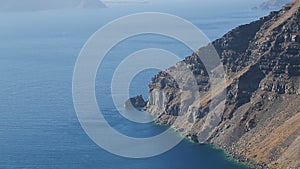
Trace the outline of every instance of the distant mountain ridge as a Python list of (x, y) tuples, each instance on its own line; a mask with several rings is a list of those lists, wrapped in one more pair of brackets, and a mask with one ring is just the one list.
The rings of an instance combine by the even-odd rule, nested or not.
[(39, 11), (43, 10), (62, 9), (75, 9), (96, 8), (105, 8), (105, 4), (98, 0), (0, 0), (0, 12), (3, 11)]
[[(237, 27), (220, 38), (168, 69), (159, 73), (153, 77), (149, 86), (149, 100), (146, 110), (157, 117), (156, 123), (169, 125), (182, 135), (196, 142), (212, 144), (225, 150), (239, 161), (252, 165), (256, 168), (273, 169), (300, 169), (300, 163), (300, 35), (300, 0), (296, 0), (284, 6), (280, 11), (272, 12), (267, 16), (251, 23)], [(226, 83), (215, 90), (216, 99), (212, 99), (210, 91), (211, 85), (205, 66), (199, 58), (206, 58), (213, 44), (224, 66), (226, 74)], [(190, 69), (195, 77), (197, 85), (182, 70), (182, 65)], [(224, 90), (226, 94), (226, 100), (224, 101), (218, 97)], [(225, 103), (225, 111), (219, 111), (218, 107)], [(182, 83), (180, 88), (173, 76)], [(200, 91), (200, 96), (196, 95), (196, 90)], [(192, 84), (193, 88), (184, 87)], [(215, 108), (210, 111), (212, 103)], [(215, 65), (215, 69), (218, 70), (219, 65)], [(176, 121), (180, 117), (180, 122)]]
[(279, 9), (284, 5), (292, 1), (293, 0), (269, 0), (265, 2), (264, 2), (258, 6), (253, 8), (253, 9), (258, 10), (277, 10)]

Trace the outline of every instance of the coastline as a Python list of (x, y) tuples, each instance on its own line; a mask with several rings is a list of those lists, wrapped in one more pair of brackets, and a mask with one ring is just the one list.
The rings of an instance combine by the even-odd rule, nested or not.
[[(203, 146), (207, 147), (212, 150), (221, 152), (224, 159), (229, 162), (236, 165), (249, 169), (258, 169), (263, 167), (267, 167), (266, 165), (262, 164), (258, 164), (255, 162), (241, 155), (239, 155), (228, 149), (219, 147), (219, 146), (213, 144), (207, 143), (198, 143), (187, 137), (183, 136), (173, 128), (170, 126), (166, 124), (161, 124), (157, 122), (152, 122), (153, 125), (157, 126), (162, 127), (165, 129), (171, 129), (174, 133), (175, 136), (182, 138), (182, 142), (183, 141), (190, 144), (198, 146)], [(264, 168), (267, 169), (272, 169), (270, 168)], [(150, 113), (146, 111), (148, 113), (151, 115)]]
[[(209, 113), (211, 102), (216, 106), (215, 110), (222, 105), (223, 101), (218, 102), (211, 99), (208, 90), (210, 86), (209, 75), (200, 58), (206, 54), (210, 45), (202, 48), (174, 66), (158, 73), (154, 77), (149, 85), (149, 103), (146, 109), (149, 113), (159, 115), (156, 121), (160, 124), (166, 124), (172, 127), (177, 132), (195, 142), (211, 144), (225, 151), (238, 162), (246, 164), (251, 167), (268, 169), (273, 168), (299, 168), (300, 162), (297, 153), (290, 153), (298, 146), (300, 112), (299, 101), (299, 60), (300, 38), (299, 31), (300, 1), (296, 0), (286, 5), (281, 9), (248, 24), (240, 25), (212, 43), (224, 64), (227, 83), (217, 91), (226, 93), (224, 111), (217, 111), (213, 114)], [(186, 64), (190, 68), (197, 80), (197, 90), (206, 97), (199, 97), (190, 90), (182, 90), (169, 72), (176, 74), (176, 78), (181, 80), (187, 87), (190, 79), (183, 74), (176, 72), (176, 69), (181, 70), (180, 66)], [(182, 122), (176, 123), (176, 118), (182, 114)]]

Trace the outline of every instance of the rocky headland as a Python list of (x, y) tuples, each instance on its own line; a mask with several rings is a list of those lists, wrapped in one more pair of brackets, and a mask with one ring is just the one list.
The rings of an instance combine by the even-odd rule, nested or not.
[[(283, 7), (280, 11), (272, 12), (267, 16), (251, 23), (237, 27), (212, 43), (196, 52), (171, 68), (157, 74), (149, 85), (149, 101), (147, 105), (147, 111), (152, 114), (158, 115), (157, 123), (169, 125), (182, 135), (196, 142), (212, 144), (227, 151), (233, 158), (258, 168), (295, 169), (300, 169), (300, 23), (300, 0), (296, 0)], [(213, 99), (210, 94), (211, 83), (204, 65), (199, 58), (206, 53), (207, 48), (213, 44), (224, 66), (226, 74), (226, 85), (219, 87), (219, 92), (226, 91), (226, 100), (214, 103), (216, 108), (220, 104), (225, 102), (225, 109), (219, 115), (218, 123), (213, 125), (214, 117), (210, 110)], [(200, 99), (194, 96), (195, 92), (180, 88), (169, 72), (176, 73), (175, 69), (184, 63), (191, 70), (197, 81), (197, 89), (201, 95)], [(185, 81), (189, 82), (183, 74), (176, 74)], [(174, 123), (179, 116), (184, 120), (180, 123)], [(193, 126), (188, 131), (187, 126)]]
[(142, 95), (138, 95), (138, 96), (130, 98), (125, 102), (125, 108), (130, 109), (142, 109), (146, 106), (148, 102), (144, 100), (144, 99)]

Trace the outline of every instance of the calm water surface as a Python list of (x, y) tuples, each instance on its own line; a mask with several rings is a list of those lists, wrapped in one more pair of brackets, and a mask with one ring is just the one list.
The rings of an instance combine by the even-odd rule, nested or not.
[[(0, 169), (112, 169), (183, 169), (245, 169), (247, 167), (228, 161), (222, 151), (212, 149), (208, 146), (194, 144), (184, 141), (170, 151), (156, 157), (144, 159), (129, 159), (116, 156), (103, 150), (93, 143), (83, 131), (76, 117), (72, 101), (72, 75), (75, 62), (81, 48), (89, 37), (98, 29), (106, 23), (122, 15), (132, 13), (132, 10), (124, 10), (118, 13), (119, 9), (112, 8), (95, 11), (57, 11), (14, 13), (0, 13), (0, 121)], [(189, 55), (191, 51), (178, 42), (162, 37), (148, 35), (133, 38), (116, 46), (107, 56), (97, 78), (97, 96), (99, 104), (103, 110), (105, 116), (113, 127), (130, 136), (141, 137), (153, 136), (165, 130), (166, 128), (151, 124), (141, 125), (124, 120), (117, 112), (111, 101), (110, 92), (110, 81), (115, 67), (129, 54), (137, 50), (150, 47), (157, 47), (169, 50), (182, 57)], [(178, 12), (178, 15), (188, 19), (199, 27), (212, 39), (219, 37), (230, 29), (242, 23), (246, 23), (257, 18), (261, 15), (247, 10), (234, 10), (230, 12), (221, 12), (214, 17), (192, 13)], [(131, 96), (142, 93), (146, 96), (148, 81), (158, 70), (151, 70), (139, 74), (132, 82), (130, 92)], [(176, 10), (164, 11), (176, 14)]]

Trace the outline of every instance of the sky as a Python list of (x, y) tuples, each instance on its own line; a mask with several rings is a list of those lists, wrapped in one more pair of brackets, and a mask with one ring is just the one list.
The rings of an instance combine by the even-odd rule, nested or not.
[(224, 8), (226, 11), (226, 9), (230, 10), (233, 8), (248, 8), (250, 9), (259, 5), (266, 0), (103, 0), (103, 2), (108, 6), (106, 7), (135, 6), (138, 8), (141, 8), (158, 10), (170, 8), (174, 9), (187, 10), (191, 10), (191, 12), (197, 12), (194, 10), (209, 10), (212, 12), (216, 12), (221, 9), (224, 11)]
[[(144, 4), (160, 5), (166, 5), (164, 4), (171, 5), (180, 5), (197, 4), (197, 5), (201, 4), (205, 4), (205, 6), (209, 5), (210, 6), (222, 6), (231, 4), (232, 5), (256, 5), (265, 1), (267, 0), (103, 0), (103, 2), (107, 2), (109, 4), (118, 4), (115, 2), (121, 2), (119, 3), (125, 2), (148, 2)], [(143, 4), (144, 3), (141, 3), (139, 4)], [(133, 3), (132, 3), (130, 4), (135, 4)], [(135, 3), (137, 4), (139, 3)], [(114, 3), (111, 3), (112, 2)]]
[(20, 6), (39, 8), (44, 5), (43, 10), (48, 4), (59, 3), (61, 2), (63, 7), (67, 3), (76, 3), (82, 1), (87, 1), (90, 3), (94, 3), (100, 1), (107, 5), (107, 7), (124, 6), (134, 6), (142, 8), (148, 7), (149, 8), (182, 8), (191, 9), (194, 7), (201, 9), (201, 7), (208, 9), (228, 8), (229, 9), (235, 7), (243, 7), (250, 6), (254, 7), (266, 0), (65, 0), (61, 1), (57, 0), (43, 0), (43, 3), (40, 4), (41, 0), (22, 0), (22, 5), (18, 5), (19, 0), (0, 0), (0, 6), (1, 4), (0, 10), (7, 4), (14, 4), (11, 6), (16, 6), (20, 9)]

